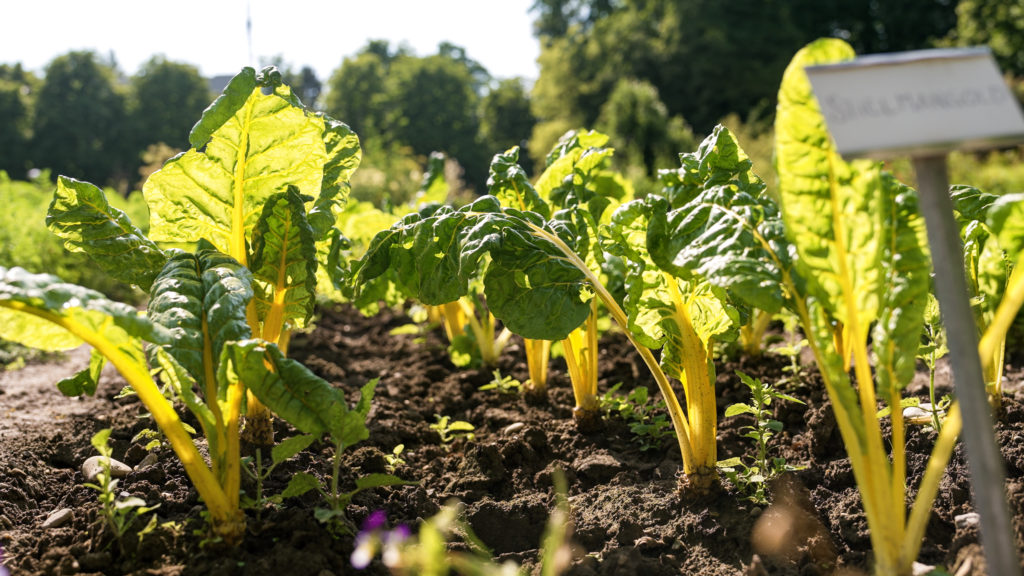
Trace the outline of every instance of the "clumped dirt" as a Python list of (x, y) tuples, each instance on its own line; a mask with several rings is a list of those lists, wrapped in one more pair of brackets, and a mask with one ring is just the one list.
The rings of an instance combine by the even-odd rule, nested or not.
[[(656, 450), (643, 450), (623, 422), (610, 418), (602, 429), (582, 434), (572, 421), (573, 398), (563, 360), (553, 360), (548, 404), (530, 404), (520, 395), (478, 390), (493, 379), (491, 369), (458, 369), (449, 362), (442, 334), (392, 335), (391, 330), (411, 322), (404, 314), (387, 311), (368, 319), (342, 305), (323, 309), (315, 331), (294, 337), (291, 355), (349, 394), (351, 403), (366, 380), (380, 378), (369, 423), (371, 438), (343, 455), (342, 477), (349, 487), (358, 476), (385, 471), (386, 457), (398, 443), (406, 447), (396, 474), (416, 485), (367, 490), (356, 497), (347, 514), (357, 525), (375, 510), (385, 509), (390, 523), (415, 526), (457, 498), (472, 529), (500, 560), (513, 560), (537, 572), (537, 555), (546, 521), (555, 503), (554, 477), (562, 472), (568, 481), (574, 555), (570, 575), (791, 575), (860, 574), (870, 570), (870, 538), (848, 461), (816, 371), (805, 362), (799, 382), (785, 390), (806, 403), (776, 403), (772, 407), (785, 430), (773, 440), (772, 450), (800, 469), (772, 484), (768, 509), (752, 504), (728, 484), (711, 496), (695, 499), (678, 492), (681, 458), (673, 440)], [(53, 383), (87, 365), (88, 351), (79, 350), (59, 359), (0, 374), (0, 538), (4, 563), (14, 574), (193, 575), (336, 575), (356, 573), (349, 563), (353, 537), (334, 537), (312, 515), (320, 499), (314, 492), (262, 510), (247, 510), (249, 533), (239, 548), (227, 550), (202, 546), (202, 505), (169, 448), (157, 449), (157, 463), (138, 466), (148, 454), (135, 434), (154, 425), (133, 397), (116, 398), (125, 383), (109, 371), (96, 398), (70, 399), (59, 396)], [(139, 542), (131, 532), (120, 547), (98, 526), (96, 492), (85, 487), (79, 465), (94, 452), (89, 439), (100, 428), (112, 428), (113, 456), (134, 467), (119, 488), (158, 507), (159, 526)], [(970, 561), (966, 574), (985, 574), (976, 528), (956, 529), (954, 518), (973, 509), (962, 445), (958, 446), (936, 501), (919, 560), (953, 571)], [(1020, 387), (1023, 372), (1010, 353), (1005, 411), (996, 431), (1007, 464), (1009, 500), (1019, 549), (1024, 549), (1024, 401)], [(601, 392), (621, 381), (623, 393), (636, 386), (656, 387), (623, 335), (610, 331), (601, 339)], [(777, 382), (788, 360), (770, 353), (759, 358), (738, 357), (718, 366), (718, 410), (749, 397), (734, 370)], [(264, 486), (269, 494), (279, 493), (297, 471), (329, 478), (332, 447), (322, 441), (277, 468)], [(752, 452), (751, 444), (738, 429), (750, 419), (741, 415), (719, 422), (719, 459)], [(912, 426), (908, 432), (908, 466), (915, 486), (935, 437), (928, 429)], [(439, 414), (474, 424), (476, 439), (443, 445), (431, 425)], [(515, 340), (500, 358), (500, 374), (527, 380), (520, 341)], [(61, 509), (71, 509), (71, 519), (59, 527), (43, 527), (44, 520)], [(921, 373), (907, 393), (926, 399), (926, 377)], [(296, 433), (280, 421), (275, 429), (279, 439)], [(361, 573), (388, 574), (378, 560)], [(939, 372), (940, 390), (949, 390), (947, 369)]]

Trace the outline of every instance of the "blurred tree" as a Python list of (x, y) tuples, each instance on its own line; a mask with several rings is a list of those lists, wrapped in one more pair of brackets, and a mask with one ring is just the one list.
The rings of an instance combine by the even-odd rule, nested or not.
[(616, 150), (615, 160), (619, 163), (642, 168), (646, 176), (654, 176), (658, 168), (673, 167), (677, 164), (679, 153), (693, 151), (695, 144), (694, 136), (681, 117), (670, 117), (659, 96), (657, 88), (648, 82), (624, 78), (616, 86), (602, 109), (596, 125), (598, 130), (609, 135), (610, 143)]
[(0, 65), (0, 169), (6, 172), (15, 179), (25, 179), (30, 160), (28, 147), (30, 141), (32, 102), (39, 82), (32, 74), (24, 70), (20, 64), (13, 65)]
[(481, 105), (480, 134), (483, 147), (492, 154), (502, 152), (516, 145), (521, 146), (520, 163), (529, 175), (533, 170), (533, 163), (529, 154), (528, 143), (531, 133), (536, 122), (530, 110), (530, 100), (522, 79), (502, 79), (482, 98)]
[(305, 104), (311, 107), (317, 107), (319, 97), (322, 91), (323, 85), (317, 76), (314, 70), (309, 66), (303, 66), (298, 73), (289, 70), (284, 76), (284, 82), (292, 88), (294, 94), (298, 96)]
[(407, 145), (417, 154), (425, 158), (432, 152), (441, 151), (456, 159), (464, 168), (467, 182), (472, 186), (482, 186), (486, 179), (489, 157), (487, 152), (482, 150), (478, 138), (480, 125), (478, 113), (479, 98), (474, 89), (474, 81), (471, 70), (462, 62), (440, 54), (421, 58), (409, 56), (397, 58), (391, 65), (385, 84), (386, 103), (385, 132), (392, 142)]
[(651, 83), (658, 91), (670, 117), (685, 117), (698, 133), (708, 133), (726, 114), (737, 113), (744, 118), (757, 109), (772, 109), (782, 72), (796, 51), (811, 40), (823, 36), (840, 36), (849, 40), (860, 53), (930, 47), (955, 24), (954, 0), (924, 0), (824, 2), (817, 0), (735, 0), (728, 2), (709, 0), (536, 0), (531, 8), (536, 15), (535, 31), (541, 42), (540, 75), (532, 91), (533, 112), (539, 120), (532, 141), (534, 151), (548, 149), (558, 134), (557, 126), (591, 126), (622, 77), (631, 77)]
[(322, 92), (323, 85), (313, 69), (307, 65), (296, 71), (294, 67), (285, 61), (283, 55), (278, 54), (271, 57), (260, 57), (260, 67), (275, 66), (281, 74), (283, 83), (289, 86), (293, 92), (305, 105), (316, 109), (320, 109), (319, 97)]
[(992, 51), (1002, 71), (1018, 78), (1024, 79), (1024, 2), (1000, 0), (961, 0), (956, 11), (956, 27), (950, 36), (952, 43), (958, 46), (970, 46), (987, 45)]
[(388, 108), (385, 81), (392, 62), (399, 57), (409, 56), (404, 47), (393, 51), (386, 40), (372, 40), (353, 57), (346, 57), (339, 68), (334, 71), (328, 81), (328, 89), (324, 99), (326, 113), (333, 117), (346, 123), (363, 139), (373, 139), (380, 136), (385, 124), (385, 115)]
[(195, 66), (169, 61), (163, 56), (154, 56), (142, 65), (139, 70), (131, 79), (133, 94), (132, 112), (131, 116), (135, 150), (140, 153), (149, 146), (162, 143), (176, 149), (189, 149), (188, 133), (212, 99), (208, 84)]
[(126, 119), (126, 99), (123, 88), (115, 84), (116, 71), (113, 65), (101, 63), (92, 51), (73, 51), (53, 59), (46, 68), (45, 78), (38, 94), (33, 124), (34, 163), (36, 167), (52, 169), (55, 174), (64, 174), (103, 185), (111, 183), (115, 176), (126, 176), (132, 172), (137, 162), (135, 151), (128, 140), (128, 123)]

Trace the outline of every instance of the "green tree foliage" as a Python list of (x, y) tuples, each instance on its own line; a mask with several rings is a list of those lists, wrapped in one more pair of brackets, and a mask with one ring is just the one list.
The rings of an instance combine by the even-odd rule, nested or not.
[(632, 77), (651, 83), (660, 94), (669, 115), (683, 117), (700, 133), (705, 133), (730, 112), (746, 117), (753, 111), (766, 106), (773, 109), (779, 79), (792, 54), (808, 42), (822, 36), (843, 36), (861, 53), (928, 48), (955, 26), (954, 0), (927, 0), (824, 2), (817, 0), (736, 0), (728, 2), (706, 0), (537, 0), (532, 7), (537, 16), (535, 30), (541, 42), (541, 72), (532, 92), (533, 110), (539, 121), (533, 140), (533, 150), (546, 150), (565, 126), (593, 125), (622, 77)]
[(125, 92), (116, 85), (116, 71), (113, 65), (100, 62), (94, 52), (74, 51), (53, 59), (47, 67), (44, 81), (39, 91), (33, 125), (34, 141), (34, 162), (36, 167), (52, 169), (55, 174), (75, 174), (91, 181), (108, 183), (118, 173), (124, 174), (127, 167), (134, 165), (134, 152), (129, 145), (126, 100)]
[(19, 63), (12, 66), (0, 64), (0, 171), (5, 171), (16, 178), (24, 177), (30, 160), (28, 150), (31, 125), (31, 99), (38, 82), (32, 74), (24, 70)]
[(482, 184), (486, 177), (487, 156), (478, 144), (479, 120), (478, 113), (479, 98), (473, 87), (473, 77), (470, 70), (461, 62), (442, 55), (435, 55), (421, 58), (405, 57), (397, 59), (391, 66), (386, 85), (389, 100), (386, 124), (389, 134), (398, 141), (411, 147), (414, 152), (425, 157), (434, 151), (441, 151), (458, 160), (467, 170), (467, 179), (476, 184)]
[(385, 41), (373, 41), (353, 58), (347, 58), (331, 77), (326, 102), (327, 113), (348, 123), (366, 144), (367, 162), (374, 163), (370, 155), (373, 150), (391, 151), (406, 148), (424, 161), (433, 151), (442, 151), (466, 168), (466, 179), (472, 186), (482, 188), (485, 181), (489, 151), (480, 146), (479, 91), (484, 89), (490, 77), (480, 65), (467, 57), (463, 49), (447, 43), (440, 45), (438, 54), (424, 57), (414, 56), (403, 49), (393, 50)]
[(385, 90), (385, 81), (392, 63), (397, 57), (408, 55), (404, 50), (392, 51), (387, 41), (373, 40), (354, 56), (345, 58), (340, 67), (335, 70), (328, 81), (328, 91), (325, 97), (325, 108), (327, 113), (333, 117), (342, 119), (364, 140), (372, 140), (382, 135), (385, 125), (384, 117), (388, 106)]
[(188, 134), (195, 121), (202, 113), (212, 98), (207, 81), (202, 78), (196, 67), (187, 64), (172, 62), (161, 56), (156, 56), (145, 62), (131, 80), (133, 91), (132, 131), (136, 134), (135, 141), (136, 151), (161, 142), (178, 149), (189, 149)]
[(530, 162), (527, 142), (536, 122), (530, 110), (530, 100), (522, 79), (501, 79), (482, 99), (481, 104), (480, 135), (485, 149), (495, 153), (501, 152), (517, 145), (524, 149), (520, 157), (522, 168), (532, 174), (532, 162)]
[(951, 36), (956, 45), (965, 46), (989, 45), (1002, 71), (1020, 78), (1024, 78), (1024, 4), (1017, 0), (960, 0), (956, 10), (956, 28)]
[(653, 176), (659, 167), (668, 166), (677, 161), (678, 153), (692, 151), (696, 144), (692, 133), (681, 117), (675, 116), (670, 118), (666, 107), (660, 98), (657, 88), (649, 82), (623, 78), (616, 86), (601, 110), (596, 127), (610, 136), (612, 145), (629, 167), (641, 167), (647, 176)]

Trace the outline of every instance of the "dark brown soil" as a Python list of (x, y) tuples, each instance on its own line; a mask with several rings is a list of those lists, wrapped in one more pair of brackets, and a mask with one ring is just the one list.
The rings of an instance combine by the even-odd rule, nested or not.
[[(575, 556), (570, 575), (776, 575), (857, 574), (870, 570), (870, 542), (858, 495), (831, 411), (813, 368), (805, 364), (801, 383), (786, 389), (807, 404), (779, 403), (772, 406), (785, 431), (773, 440), (773, 449), (792, 464), (806, 467), (771, 485), (772, 506), (765, 511), (744, 499), (730, 486), (702, 500), (682, 496), (677, 490), (681, 462), (676, 444), (669, 440), (662, 449), (643, 451), (624, 423), (611, 418), (600, 431), (581, 433), (572, 421), (573, 398), (562, 359), (552, 361), (550, 404), (530, 405), (520, 396), (478, 390), (492, 379), (491, 369), (457, 369), (448, 360), (442, 335), (433, 331), (421, 337), (389, 334), (410, 319), (390, 311), (367, 319), (343, 306), (324, 310), (315, 331), (294, 337), (291, 355), (355, 398), (358, 388), (371, 378), (380, 378), (369, 422), (371, 437), (344, 455), (343, 477), (350, 485), (357, 476), (384, 471), (385, 457), (398, 444), (406, 445), (397, 474), (417, 485), (369, 490), (357, 496), (347, 513), (357, 524), (378, 508), (386, 511), (390, 522), (416, 525), (453, 498), (463, 502), (470, 527), (498, 557), (536, 568), (537, 550), (554, 500), (553, 478), (560, 469), (568, 479)], [(349, 564), (352, 536), (333, 537), (312, 515), (320, 497), (312, 493), (260, 511), (247, 510), (249, 533), (241, 546), (232, 550), (202, 547), (202, 505), (169, 448), (158, 450), (158, 464), (138, 468), (121, 481), (121, 489), (159, 506), (160, 527), (143, 539), (125, 538), (124, 552), (96, 527), (97, 493), (83, 486), (80, 464), (94, 452), (89, 439), (100, 428), (113, 428), (114, 457), (136, 466), (147, 453), (132, 437), (153, 424), (133, 398), (115, 398), (124, 382), (108, 371), (96, 398), (68, 399), (58, 395), (53, 383), (86, 365), (89, 352), (80, 349), (56, 361), (0, 374), (0, 545), (11, 574), (300, 575), (324, 576), (357, 573)], [(975, 531), (955, 529), (954, 517), (972, 510), (963, 449), (959, 447), (942, 483), (919, 560), (955, 571), (968, 557), (973, 564), (966, 574), (984, 574)], [(1008, 489), (1019, 549), (1024, 549), (1024, 401), (1020, 388), (1022, 366), (1008, 367), (1006, 410), (996, 432), (1007, 463)], [(624, 391), (642, 385), (655, 388), (648, 372), (620, 333), (602, 337), (601, 390), (622, 381)], [(719, 410), (749, 397), (734, 370), (777, 382), (788, 360), (771, 354), (718, 365)], [(332, 447), (319, 442), (275, 470), (264, 489), (279, 493), (296, 471), (329, 477)], [(750, 417), (740, 416), (720, 421), (719, 458), (751, 453), (751, 443), (738, 430)], [(476, 440), (443, 446), (430, 426), (437, 414), (469, 422), (476, 426)], [(935, 434), (915, 426), (908, 432), (908, 465), (915, 486)], [(514, 340), (499, 361), (500, 374), (527, 379), (520, 341)], [(59, 528), (41, 527), (52, 511), (70, 507), (72, 519)], [(923, 376), (907, 392), (926, 399)], [(295, 434), (286, 424), (277, 423), (278, 439)], [(362, 574), (387, 574), (377, 561)], [(948, 372), (938, 374), (948, 392)]]

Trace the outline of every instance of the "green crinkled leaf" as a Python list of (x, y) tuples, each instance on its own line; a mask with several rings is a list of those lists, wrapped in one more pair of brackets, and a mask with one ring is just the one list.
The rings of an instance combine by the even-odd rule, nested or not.
[(520, 148), (515, 146), (503, 153), (496, 154), (491, 162), (488, 183), (489, 193), (497, 198), (503, 206), (512, 208), (522, 211), (531, 211), (539, 214), (545, 218), (549, 217), (551, 212), (550, 208), (530, 183), (523, 168), (518, 164)]
[(0, 266), (0, 337), (31, 347), (51, 351), (72, 349), (86, 342), (93, 344), (105, 340), (144, 365), (145, 360), (142, 354), (142, 341), (161, 344), (170, 340), (170, 334), (131, 306), (109, 300), (101, 293), (76, 285), (65, 283), (55, 276), (47, 274), (33, 274), (17, 267), (8, 269)]
[(84, 395), (93, 396), (98, 386), (98, 381), (106, 361), (105, 357), (96, 350), (91, 350), (89, 366), (71, 377), (63, 379), (56, 384), (58, 389), (64, 396), (74, 397)]
[(189, 136), (190, 145), (197, 149), (203, 147), (209, 140), (215, 131), (231, 119), (246, 103), (256, 86), (256, 71), (250, 67), (244, 67), (239, 74), (233, 77), (222, 93), (203, 113), (200, 119), (192, 129)]
[(512, 331), (529, 338), (559, 340), (581, 323), (589, 307), (582, 295), (584, 274), (571, 266), (552, 243), (539, 237), (538, 229), (572, 242), (570, 226), (564, 221), (545, 222), (539, 214), (502, 208), (494, 196), (485, 196), (459, 210), (442, 207), (429, 215), (411, 214), (374, 238), (361, 260), (354, 264), (356, 297), (365, 284), (395, 268), (400, 283), (410, 296), (426, 304), (437, 305), (453, 301), (469, 293), (469, 284), (478, 277), (486, 254), (490, 257), (484, 277), (484, 286), (489, 310)]
[(253, 294), (251, 273), (232, 258), (219, 252), (203, 242), (196, 254), (181, 252), (174, 253), (153, 284), (148, 312), (153, 322), (167, 328), (174, 337), (174, 341), (167, 346), (167, 351), (197, 381), (204, 381), (206, 374), (216, 373), (216, 366), (211, 366), (209, 372), (204, 369), (204, 350), (216, 363), (226, 342), (248, 338), (252, 335), (245, 316), (246, 307)]
[(103, 191), (91, 184), (60, 176), (54, 196), (46, 217), (46, 223), (49, 229), (64, 240), (65, 247), (70, 251), (87, 253), (94, 262), (105, 272), (116, 279), (148, 290), (154, 278), (168, 259), (163, 251), (139, 230), (122, 211), (110, 205)]
[(836, 151), (804, 70), (805, 66), (838, 62), (855, 57), (852, 48), (840, 39), (824, 39), (813, 42), (799, 51), (785, 72), (779, 94), (778, 112), (776, 118), (776, 161), (779, 174), (780, 205), (787, 237), (795, 247), (799, 257), (795, 263), (810, 292), (827, 304), (829, 315), (845, 324), (851, 324), (843, 294), (845, 290), (851, 291), (859, 324), (867, 328), (877, 317), (880, 308), (879, 287), (885, 280), (881, 264), (885, 241), (882, 218), (887, 202), (881, 182), (881, 164), (864, 160), (845, 163)]
[(284, 322), (291, 322), (298, 328), (304, 327), (312, 315), (315, 305), (316, 275), (317, 262), (313, 231), (306, 218), (303, 200), (295, 187), (289, 186), (287, 190), (269, 198), (253, 233), (251, 270), (255, 281), (255, 305), (258, 319), (263, 322), (276, 306), (284, 309), (274, 313), (281, 313)]
[(660, 174), (664, 187), (662, 197), (650, 196), (644, 201), (650, 219), (646, 241), (653, 260), (660, 268), (686, 279), (695, 274), (729, 291), (730, 295), (746, 305), (771, 312), (777, 311), (786, 303), (782, 287), (782, 272), (790, 268), (788, 245), (776, 204), (766, 195), (764, 183), (751, 171), (751, 163), (730, 132), (720, 125), (701, 145), (697, 152), (681, 155), (682, 168)]
[[(143, 188), (151, 213), (150, 237), (157, 242), (194, 242), (204, 237), (220, 250), (247, 263), (246, 245), (268, 198), (288, 185), (296, 186), (301, 194), (314, 198), (312, 224), (318, 240), (326, 237), (348, 195), (348, 179), (360, 159), (358, 140), (346, 125), (304, 108), (287, 86), (279, 85), (269, 73), (253, 78), (254, 70), (247, 68), (229, 84), (225, 92), (206, 112), (189, 139), (196, 147), (170, 160), (147, 180)], [(273, 91), (265, 94), (260, 82), (273, 87)]]
[(337, 404), (345, 405), (341, 394), (299, 362), (286, 358), (275, 345), (255, 340), (245, 340), (223, 348), (220, 379), (230, 378), (229, 369), (245, 383), (249, 390), (276, 414), (304, 433), (318, 435), (331, 429), (333, 412)]
[(898, 181), (889, 174), (884, 174), (881, 183), (889, 200), (885, 213), (885, 236), (888, 241), (882, 263), (887, 278), (880, 289), (881, 307), (873, 332), (873, 347), (877, 356), (876, 379), (879, 394), (888, 399), (892, 390), (901, 390), (913, 379), (916, 369), (916, 351), (920, 343), (928, 304), (931, 268), (924, 219), (920, 216), (916, 192)]
[(321, 116), (324, 123), (324, 142), (327, 158), (324, 166), (320, 193), (314, 202), (308, 218), (318, 242), (325, 240), (336, 221), (338, 215), (348, 202), (350, 194), (350, 178), (361, 162), (362, 153), (358, 137), (348, 125), (326, 116)]
[(668, 207), (665, 202), (632, 201), (622, 206), (614, 214), (609, 229), (610, 239), (605, 244), (606, 249), (619, 254), (627, 261), (626, 294), (623, 305), (629, 320), (629, 328), (640, 343), (650, 348), (664, 348), (662, 363), (672, 375), (681, 371), (682, 330), (687, 329), (680, 326), (676, 299), (677, 295), (697, 335), (706, 347), (712, 340), (725, 341), (735, 339), (738, 327), (742, 324), (740, 311), (730, 304), (724, 290), (710, 285), (699, 277), (683, 280), (660, 268), (652, 261), (648, 248), (649, 217), (653, 209)]
[(590, 312), (589, 299), (584, 297), (585, 279), (583, 273), (565, 259), (552, 243), (539, 239), (527, 230), (508, 227), (503, 229), (501, 247), (491, 252), (492, 260), (484, 278), (488, 308), (509, 330), (526, 338), (542, 340), (560, 340), (584, 321)]

